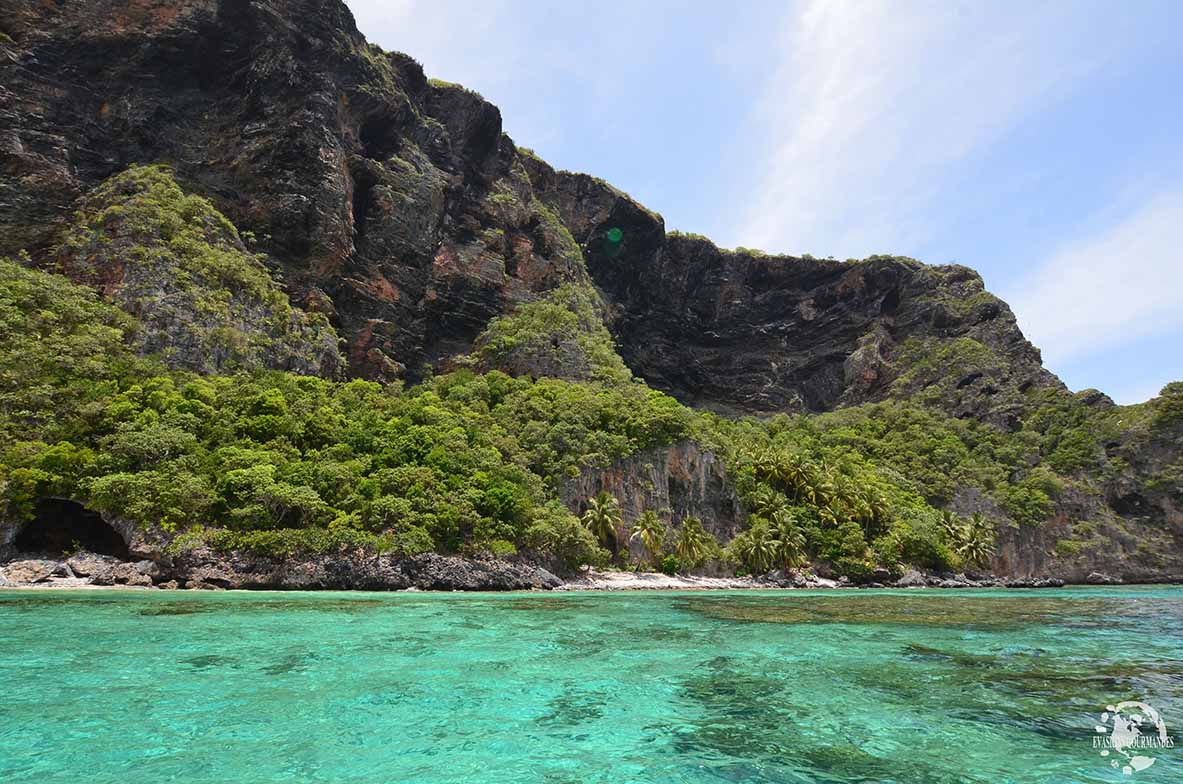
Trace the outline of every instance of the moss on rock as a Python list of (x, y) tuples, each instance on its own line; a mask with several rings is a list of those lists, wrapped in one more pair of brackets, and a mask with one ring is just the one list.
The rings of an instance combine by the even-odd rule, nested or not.
[(270, 368), (310, 375), (336, 376), (341, 366), (337, 336), (325, 317), (294, 308), (259, 256), (248, 252), (235, 226), (205, 198), (183, 192), (166, 166), (133, 166), (103, 182), (84, 198), (56, 256), (59, 269), (73, 279), (99, 289), (110, 300), (138, 318), (141, 325), (134, 338), (140, 354), (158, 354), (168, 365), (210, 373), (232, 370)]

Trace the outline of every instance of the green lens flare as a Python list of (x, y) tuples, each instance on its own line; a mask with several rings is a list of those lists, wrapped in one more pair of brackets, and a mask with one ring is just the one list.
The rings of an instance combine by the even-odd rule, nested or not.
[(606, 235), (608, 241), (615, 244), (620, 242), (623, 238), (623, 233), (621, 229), (614, 226), (613, 228), (609, 229)]

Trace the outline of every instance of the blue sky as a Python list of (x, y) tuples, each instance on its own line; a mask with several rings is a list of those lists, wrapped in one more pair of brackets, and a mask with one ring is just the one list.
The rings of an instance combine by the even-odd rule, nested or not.
[(1146, 400), (1168, 381), (1183, 379), (1183, 45), (1183, 2), (1148, 0), (1121, 2), (927, 2), (920, 0), (865, 2), (744, 2), (728, 9), (701, 2), (578, 0), (347, 0), (364, 35), (385, 48), (407, 52), (422, 62), (429, 76), (464, 83), (501, 107), (506, 132), (556, 166), (601, 176), (664, 216), (668, 228), (705, 233), (721, 245), (844, 258), (894, 252), (934, 264), (955, 261), (978, 269), (990, 289), (1011, 303), (1028, 337), (1043, 350), (1045, 363), (1073, 389), (1099, 387), (1124, 404)]

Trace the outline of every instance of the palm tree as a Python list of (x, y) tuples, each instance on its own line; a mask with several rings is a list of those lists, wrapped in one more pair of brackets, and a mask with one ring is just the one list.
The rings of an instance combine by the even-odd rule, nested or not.
[(666, 529), (664, 524), (652, 510), (645, 510), (637, 521), (629, 540), (639, 539), (644, 547), (651, 562), (655, 562), (664, 541)]
[(771, 528), (766, 520), (753, 517), (748, 530), (734, 538), (731, 548), (734, 556), (744, 564), (752, 574), (758, 575), (767, 573), (778, 554), (781, 544), (774, 536)]
[(831, 463), (823, 459), (814, 465), (810, 482), (807, 489), (811, 502), (819, 506), (834, 508), (835, 516), (841, 518), (841, 510), (834, 506), (836, 491), (837, 474)]
[(701, 521), (696, 517), (691, 516), (683, 519), (681, 528), (675, 543), (675, 552), (678, 557), (683, 571), (698, 565), (710, 553), (710, 546), (714, 538), (703, 529)]
[(950, 510), (946, 509), (940, 512), (939, 522), (943, 533), (953, 548), (959, 547), (963, 539), (964, 521)]
[[(862, 503), (866, 514), (864, 527), (870, 534), (875, 535), (883, 532), (886, 526), (886, 520), (890, 511), (890, 505), (886, 497), (876, 489), (868, 487), (863, 489), (860, 494)], [(868, 539), (873, 538), (869, 535)]]
[(786, 570), (799, 565), (804, 555), (805, 543), (805, 536), (800, 530), (798, 516), (788, 509), (775, 514), (770, 520), (773, 535), (776, 545), (775, 551), (778, 559)]
[(809, 460), (799, 453), (794, 452), (785, 456), (779, 474), (781, 481), (794, 493), (794, 499), (798, 501), (805, 500), (807, 495), (812, 500), (813, 494), (812, 490), (814, 471), (814, 466)]
[(957, 550), (968, 566), (982, 566), (992, 557), (995, 551), (995, 539), (996, 533), (993, 525), (979, 513), (974, 513), (969, 524), (963, 528), (964, 534), (964, 539)]
[(582, 522), (601, 543), (615, 550), (616, 536), (616, 529), (622, 522), (619, 504), (616, 498), (605, 491), (601, 491), (595, 498), (589, 499), (586, 510), (582, 517)]
[(753, 469), (757, 477), (762, 480), (773, 480), (777, 478), (780, 470), (780, 456), (770, 449), (763, 449), (753, 455), (751, 461)]
[(787, 502), (783, 495), (768, 485), (761, 483), (752, 494), (750, 499), (753, 516), (769, 519), (776, 512), (787, 508)]

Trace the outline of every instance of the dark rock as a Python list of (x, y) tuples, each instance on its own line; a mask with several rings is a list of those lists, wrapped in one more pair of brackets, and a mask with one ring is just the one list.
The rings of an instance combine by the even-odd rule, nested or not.
[[(910, 396), (957, 376), (943, 405), (953, 412), (1006, 424), (1019, 388), (1059, 385), (1019, 331), (1006, 304), (985, 293), (980, 277), (962, 266), (928, 267), (908, 259), (881, 257), (859, 264), (721, 250), (706, 240), (667, 234), (661, 217), (599, 179), (560, 171), (517, 148), (503, 132), (499, 109), (462, 87), (429, 81), (412, 58), (368, 45), (340, 0), (274, 0), (226, 4), (181, 0), (164, 8), (124, 1), (109, 5), (18, 4), (4, 15), (9, 44), (0, 71), (10, 112), (0, 112), (0, 255), (28, 249), (41, 264), (60, 242), (63, 223), (96, 184), (132, 163), (169, 163), (186, 189), (210, 198), (279, 270), (295, 303), (329, 315), (341, 336), (352, 373), (372, 378), (418, 377), (425, 364), (441, 369), (469, 350), (490, 319), (565, 283), (595, 282), (613, 313), (609, 325), (631, 370), (688, 403), (739, 412), (821, 411), (896, 394)], [(973, 341), (1000, 358), (989, 371), (941, 367), (939, 377), (903, 377), (919, 357), (904, 354), (904, 344), (929, 352), (958, 339)], [(102, 280), (121, 279), (119, 253), (87, 254)]]
[(926, 587), (930, 584), (927, 577), (914, 569), (910, 569), (895, 583), (897, 587)]
[(426, 590), (499, 590), (552, 589), (562, 585), (562, 581), (549, 571), (529, 563), (491, 558), (477, 559), (428, 554), (405, 558), (358, 553), (341, 553), (281, 559), (236, 552), (219, 553), (207, 548), (200, 548), (180, 555), (166, 576), (185, 582), (187, 587), (235, 589), (265, 588), (280, 589), (310, 589), (401, 590), (413, 587)]

